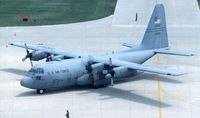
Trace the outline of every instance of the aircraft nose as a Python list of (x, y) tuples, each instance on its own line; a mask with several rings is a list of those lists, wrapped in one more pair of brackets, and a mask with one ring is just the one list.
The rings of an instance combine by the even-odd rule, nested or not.
[(23, 78), (20, 82), (20, 84), (24, 87), (31, 88), (31, 86), (32, 82), (30, 81), (32, 81), (30, 77), (27, 77)]

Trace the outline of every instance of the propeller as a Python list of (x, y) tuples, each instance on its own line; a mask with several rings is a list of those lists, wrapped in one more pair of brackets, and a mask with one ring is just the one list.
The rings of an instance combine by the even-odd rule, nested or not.
[(111, 76), (110, 79), (111, 77), (111, 84), (110, 82), (111, 86), (114, 86), (114, 75), (115, 73), (113, 69), (112, 59), (110, 57), (109, 59), (109, 63), (108, 70), (108, 74), (112, 75)]
[(30, 53), (26, 44), (25, 42), (24, 46), (25, 44), (25, 47), (27, 55), (23, 58), (22, 59), (23, 63), (28, 57), (29, 59), (32, 67), (33, 65), (33, 64), (31, 60), (32, 54), (33, 53)]
[(54, 60), (52, 59), (54, 56), (55, 55), (48, 54), (47, 53), (46, 62)]
[(92, 73), (93, 69), (92, 68), (92, 62), (90, 61), (88, 61), (86, 65), (86, 70), (90, 73)]
[[(105, 77), (106, 78), (112, 79), (111, 80), (110, 85), (113, 86), (114, 86), (114, 79), (115, 71), (113, 69), (112, 59), (110, 57), (109, 59), (109, 63), (107, 65), (103, 65), (105, 69), (104, 71), (103, 69), (103, 73)], [(95, 75), (97, 75), (93, 72), (93, 68), (92, 65), (93, 65), (92, 61), (89, 60), (86, 65), (85, 67), (91, 79), (95, 80)], [(100, 66), (102, 65), (97, 65)]]
[(94, 80), (94, 78), (92, 66), (92, 62), (90, 61), (88, 61), (85, 67), (89, 76), (90, 79)]

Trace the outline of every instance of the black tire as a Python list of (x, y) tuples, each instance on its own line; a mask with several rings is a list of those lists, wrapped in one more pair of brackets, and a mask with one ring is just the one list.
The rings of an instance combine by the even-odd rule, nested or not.
[(104, 84), (106, 85), (97, 85), (94, 83), (93, 82), (92, 86), (94, 89), (103, 88), (107, 87), (109, 85)]
[(44, 94), (45, 92), (45, 90), (43, 89), (37, 89), (36, 93), (37, 91), (37, 94)]

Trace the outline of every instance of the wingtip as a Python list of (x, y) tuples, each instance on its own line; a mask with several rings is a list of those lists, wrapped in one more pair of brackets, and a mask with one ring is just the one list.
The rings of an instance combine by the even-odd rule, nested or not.
[(13, 43), (9, 43), (9, 45), (13, 45)]
[(8, 44), (11, 45), (13, 45), (18, 42), (12, 42)]
[(184, 72), (179, 72), (172, 74), (172, 76), (181, 76), (187, 74)]
[(12, 42), (8, 44), (11, 45), (19, 45), (23, 43), (18, 42)]
[(190, 56), (195, 56), (195, 54), (190, 54)]
[(195, 56), (195, 54), (189, 53), (184, 56)]

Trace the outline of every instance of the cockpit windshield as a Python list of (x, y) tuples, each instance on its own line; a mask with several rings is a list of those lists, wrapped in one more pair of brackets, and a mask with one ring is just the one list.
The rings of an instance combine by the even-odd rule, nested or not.
[(32, 68), (28, 71), (31, 73), (39, 74), (43, 74), (44, 72), (43, 68)]

